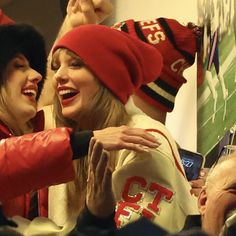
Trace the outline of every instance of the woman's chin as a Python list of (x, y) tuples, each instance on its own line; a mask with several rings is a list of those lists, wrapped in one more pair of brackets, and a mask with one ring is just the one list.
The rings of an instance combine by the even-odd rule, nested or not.
[(26, 119), (30, 120), (35, 117), (37, 113), (37, 109), (31, 109), (29, 110), (25, 113), (27, 117)]
[(63, 109), (62, 112), (63, 117), (67, 119), (75, 120), (76, 114), (76, 112), (70, 111)]

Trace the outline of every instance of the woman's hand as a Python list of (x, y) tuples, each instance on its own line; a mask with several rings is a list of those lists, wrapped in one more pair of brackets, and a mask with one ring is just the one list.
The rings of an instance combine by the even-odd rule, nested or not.
[(70, 24), (72, 28), (82, 25), (87, 24), (98, 24), (102, 22), (104, 20), (111, 14), (113, 10), (113, 6), (110, 0), (69, 0), (67, 7), (67, 20)]
[(127, 149), (139, 152), (142, 152), (147, 150), (147, 148), (157, 148), (160, 144), (156, 138), (152, 135), (143, 129), (139, 128), (132, 128), (122, 125), (124, 126), (116, 127), (109, 127), (101, 130), (97, 130), (92, 133), (94, 133), (94, 137), (103, 144), (103, 148), (108, 151), (114, 150)]
[(88, 210), (94, 215), (100, 218), (105, 218), (110, 216), (114, 212), (116, 203), (115, 202), (112, 189), (112, 172), (108, 164), (108, 153), (104, 151), (101, 143), (94, 138), (92, 138), (90, 142), (88, 157), (88, 176), (87, 185), (86, 202)]

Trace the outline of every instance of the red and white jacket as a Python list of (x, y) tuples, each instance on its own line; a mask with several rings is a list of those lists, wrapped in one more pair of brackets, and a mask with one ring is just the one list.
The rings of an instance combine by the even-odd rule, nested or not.
[[(161, 144), (158, 148), (150, 149), (146, 152), (140, 153), (124, 149), (119, 151), (117, 156), (111, 160), (115, 161), (111, 164), (114, 168), (112, 185), (117, 203), (115, 220), (118, 227), (121, 227), (143, 216), (148, 218), (152, 221), (170, 232), (176, 232), (182, 229), (187, 215), (195, 214), (199, 214), (197, 206), (197, 201), (196, 197), (190, 194), (191, 187), (186, 178), (175, 141), (165, 126), (161, 123), (148, 117), (132, 104), (131, 99), (126, 106), (126, 110), (131, 116), (131, 121), (127, 126), (142, 128), (146, 129), (158, 139)], [(49, 218), (53, 220), (57, 225), (66, 225), (71, 219), (72, 212), (69, 211), (66, 193), (66, 184), (54, 186), (49, 189)]]
[(35, 128), (35, 133), (23, 135), (24, 136), (14, 137), (9, 129), (4, 123), (0, 121), (0, 201), (2, 204), (3, 210), (6, 216), (10, 217), (14, 215), (19, 215), (27, 218), (29, 213), (30, 205), (30, 191), (45, 188), (38, 191), (38, 197), (39, 201), (38, 205), (39, 214), (42, 216), (47, 216), (48, 197), (47, 186), (70, 181), (74, 178), (74, 172), (72, 164), (72, 151), (70, 143), (70, 135), (73, 130), (66, 128), (51, 129), (43, 132), (37, 132), (44, 129), (44, 114), (41, 110), (34, 120)]

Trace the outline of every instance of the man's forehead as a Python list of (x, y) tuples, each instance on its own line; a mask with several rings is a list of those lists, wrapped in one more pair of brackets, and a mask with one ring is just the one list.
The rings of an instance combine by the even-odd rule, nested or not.
[(235, 157), (231, 158), (233, 157), (227, 159), (227, 158), (222, 161), (222, 162), (217, 164), (212, 171), (211, 170), (207, 179), (209, 182), (215, 185), (217, 183), (223, 182), (230, 177), (230, 179), (236, 179), (236, 155)]
[(236, 184), (236, 158), (230, 158), (230, 159), (223, 161), (225, 162), (220, 163), (218, 167), (213, 170), (212, 177), (218, 181), (221, 182), (229, 181), (231, 182), (235, 182)]
[(226, 160), (222, 162), (221, 165), (222, 170), (220, 171), (224, 172), (224, 170), (230, 170), (228, 171), (233, 170), (235, 170), (236, 164), (236, 154), (235, 156), (231, 156), (231, 157), (224, 159)]

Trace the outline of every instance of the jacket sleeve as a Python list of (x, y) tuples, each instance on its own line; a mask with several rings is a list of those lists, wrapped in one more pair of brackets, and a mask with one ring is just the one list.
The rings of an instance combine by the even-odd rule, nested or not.
[(0, 141), (0, 201), (14, 197), (28, 192), (34, 189), (38, 189), (50, 185), (71, 181), (74, 177), (74, 172), (72, 162), (72, 151), (70, 141), (70, 137), (72, 130), (68, 128), (58, 128), (36, 133), (23, 135), (23, 136), (7, 138)]
[(180, 164), (180, 160), (174, 140), (166, 139), (163, 135), (153, 132), (151, 133), (157, 137), (161, 144), (157, 149), (149, 149), (148, 152), (141, 153), (131, 152), (127, 150), (121, 150), (118, 161), (117, 162), (116, 169), (113, 173), (113, 188), (117, 204), (115, 220), (118, 227), (122, 227), (126, 224), (136, 220), (143, 216), (158, 224), (165, 229), (171, 232), (178, 232), (183, 226), (187, 214), (197, 211), (196, 199), (189, 193), (191, 188), (185, 176), (182, 172), (183, 168)]

